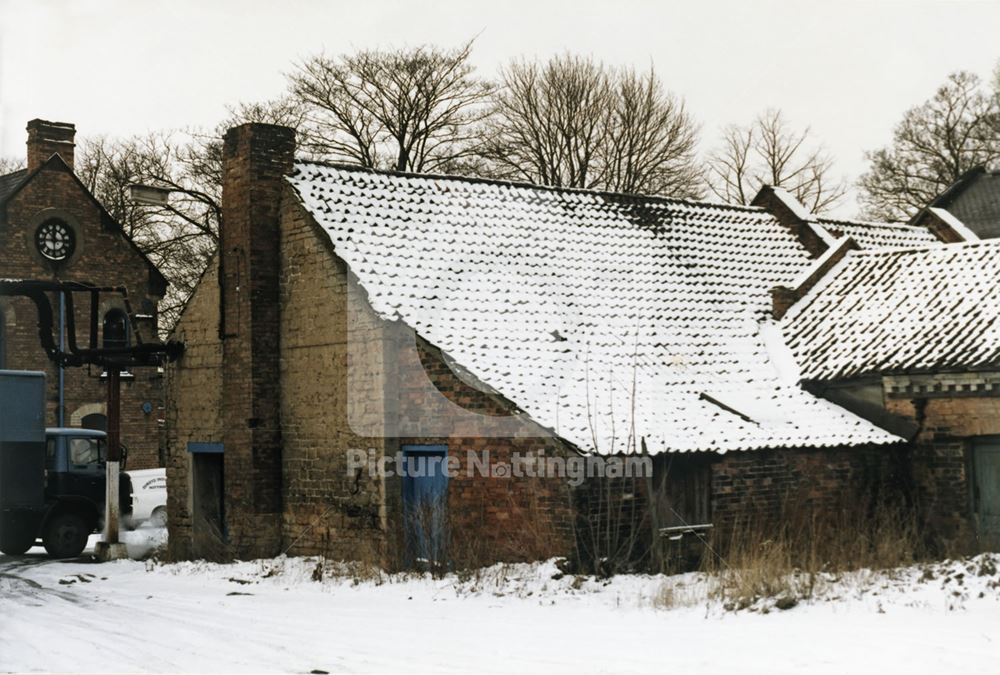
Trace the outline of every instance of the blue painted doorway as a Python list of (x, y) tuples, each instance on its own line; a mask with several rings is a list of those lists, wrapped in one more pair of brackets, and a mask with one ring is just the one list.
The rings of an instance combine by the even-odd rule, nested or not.
[(412, 566), (433, 568), (446, 564), (447, 522), (447, 445), (404, 445), (402, 449), (403, 457), (403, 478), (402, 482), (404, 531), (408, 564)]

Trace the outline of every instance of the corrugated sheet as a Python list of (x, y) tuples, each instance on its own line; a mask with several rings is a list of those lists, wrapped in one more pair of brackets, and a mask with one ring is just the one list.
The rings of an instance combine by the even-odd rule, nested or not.
[(301, 162), (290, 181), (367, 292), (374, 310), (386, 318), (399, 318), (543, 424), (584, 449), (605, 453), (632, 451), (631, 439), (644, 438), (649, 451), (728, 451), (778, 447), (837, 446), (893, 442), (900, 439), (843, 410), (800, 389), (773, 358), (761, 329), (770, 308), (770, 288), (791, 282), (812, 261), (788, 229), (762, 209), (553, 189), (484, 181), (380, 173)]
[(790, 310), (782, 322), (783, 331), (806, 380), (838, 380), (876, 373), (953, 370), (994, 366), (1000, 359), (1000, 242), (987, 241), (900, 251), (851, 252), (823, 281)]

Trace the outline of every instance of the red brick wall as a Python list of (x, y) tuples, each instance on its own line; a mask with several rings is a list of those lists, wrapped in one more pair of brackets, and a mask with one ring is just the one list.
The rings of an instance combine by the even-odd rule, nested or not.
[(980, 395), (932, 394), (928, 397), (891, 396), (886, 399), (886, 410), (919, 422), (920, 429), (912, 444), (912, 472), (916, 499), (929, 534), (934, 542), (947, 552), (967, 552), (979, 549), (973, 510), (971, 463), (972, 441), (978, 436), (1000, 434), (1000, 398), (987, 393)]
[[(52, 160), (9, 201), (0, 226), (0, 276), (5, 278), (79, 281), (104, 286), (123, 286), (127, 288), (133, 311), (155, 315), (153, 321), (142, 327), (144, 339), (156, 338), (156, 304), (159, 298), (151, 280), (150, 267), (113, 224), (102, 219), (101, 211), (75, 179), (57, 160)], [(135, 369), (133, 377), (122, 379), (122, 405), (121, 438), (129, 450), (128, 468), (138, 469), (159, 466), (159, 420), (162, 415), (161, 377), (155, 369)], [(31, 302), (21, 298), (0, 298), (6, 325), (6, 368), (46, 371), (47, 377), (47, 425), (56, 426), (58, 417), (58, 374), (43, 351), (38, 338), (37, 314)], [(106, 385), (98, 368), (70, 368), (65, 370), (65, 424), (78, 424), (82, 415), (92, 412), (105, 413)], [(77, 231), (76, 254), (65, 264), (54, 267), (37, 253), (34, 242), (34, 230), (46, 213), (63, 216)], [(80, 296), (75, 312), (78, 343), (86, 344), (89, 333), (89, 300)], [(115, 307), (124, 309), (124, 305), (109, 296), (100, 308), (101, 315)], [(152, 404), (152, 412), (148, 414), (141, 409), (146, 401)], [(57, 311), (58, 301), (53, 297), (53, 308)]]
[(901, 448), (874, 446), (865, 448), (799, 449), (782, 449), (726, 453), (711, 464), (711, 516), (718, 536), (725, 537), (729, 529), (745, 518), (752, 517), (764, 521), (781, 517), (790, 507), (830, 512), (843, 507), (846, 502), (877, 496), (887, 499), (904, 499), (905, 474)]
[[(448, 505), (452, 526), (452, 546), (473, 558), (495, 555), (493, 559), (511, 560), (570, 555), (573, 551), (573, 523), (572, 492), (566, 478), (557, 476), (535, 477), (483, 477), (469, 465), (471, 451), (479, 462), (488, 457), (491, 464), (505, 466), (510, 464), (516, 452), (521, 458), (535, 455), (541, 463), (554, 456), (569, 457), (572, 453), (549, 433), (527, 420), (520, 423), (518, 432), (514, 436), (501, 435), (500, 423), (514, 409), (505, 401), (472, 388), (453, 373), (433, 346), (419, 340), (416, 350), (409, 349), (398, 352), (397, 369), (399, 400), (395, 403), (402, 419), (432, 418), (452, 431), (450, 435), (413, 436), (399, 438), (399, 445), (447, 445), (449, 457), (458, 458), (457, 476), (449, 480)], [(401, 482), (397, 481), (387, 487), (390, 517), (399, 531)], [(443, 400), (457, 404), (461, 410), (483, 413), (472, 420), (450, 412)], [(430, 382), (444, 398), (429, 390)]]
[[(830, 448), (776, 449), (725, 453), (687, 453), (654, 456), (652, 480), (590, 480), (580, 491), (581, 551), (594, 558), (589, 549), (596, 547), (599, 555), (607, 556), (612, 549), (623, 555), (617, 562), (619, 570), (636, 566), (640, 569), (653, 562), (649, 555), (653, 528), (650, 489), (657, 491), (658, 527), (711, 524), (712, 528), (702, 534), (717, 552), (725, 553), (730, 541), (751, 529), (764, 538), (778, 535), (781, 527), (797, 514), (838, 523), (858, 516), (857, 507), (864, 513), (877, 505), (906, 505), (907, 499), (905, 448), (872, 446), (859, 448)], [(679, 562), (668, 558), (680, 557), (683, 570), (695, 567), (706, 550), (700, 539), (689, 534), (676, 541), (661, 540), (668, 567)], [(690, 481), (704, 481), (704, 485), (691, 485)], [(694, 503), (707, 497), (707, 505)]]

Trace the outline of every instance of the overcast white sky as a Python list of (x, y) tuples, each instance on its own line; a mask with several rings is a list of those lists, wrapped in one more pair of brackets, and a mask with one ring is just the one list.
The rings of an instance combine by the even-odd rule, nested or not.
[[(225, 115), (225, 104), (271, 97), (284, 88), (283, 74), (297, 58), (322, 50), (334, 53), (365, 47), (430, 43), (452, 46), (479, 33), (473, 59), (485, 75), (494, 73), (498, 65), (518, 55), (543, 57), (566, 50), (592, 55), (610, 64), (654, 65), (669, 88), (685, 98), (691, 112), (702, 124), (702, 151), (712, 148), (722, 124), (747, 121), (767, 106), (781, 107), (793, 124), (809, 125), (836, 157), (839, 171), (853, 179), (864, 170), (863, 152), (886, 143), (903, 110), (928, 98), (949, 72), (964, 68), (987, 78), (1000, 56), (1000, 1), (913, 1), (652, 1), (446, 0), (398, 2), (385, 0), (163, 0), (0, 0), (0, 156), (23, 155), (24, 123), (35, 117), (76, 123), (79, 135), (124, 135), (159, 128), (210, 127)], [(850, 202), (841, 211), (844, 216), (855, 212)]]

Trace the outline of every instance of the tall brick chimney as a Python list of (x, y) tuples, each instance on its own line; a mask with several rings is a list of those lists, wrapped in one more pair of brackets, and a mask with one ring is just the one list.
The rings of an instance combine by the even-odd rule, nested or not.
[(226, 520), (232, 553), (241, 558), (274, 556), (280, 552), (281, 542), (282, 477), (280, 411), (279, 345), (280, 201), (284, 176), (292, 171), (295, 143), (294, 130), (266, 124), (247, 124), (230, 129), (224, 137), (220, 276), (221, 292), (220, 323), (223, 357), (224, 472), (226, 489)]
[(74, 165), (75, 128), (73, 124), (34, 119), (28, 122), (27, 127), (28, 136), (27, 141), (27, 168), (29, 172), (38, 168), (54, 154), (58, 154), (71, 169)]

